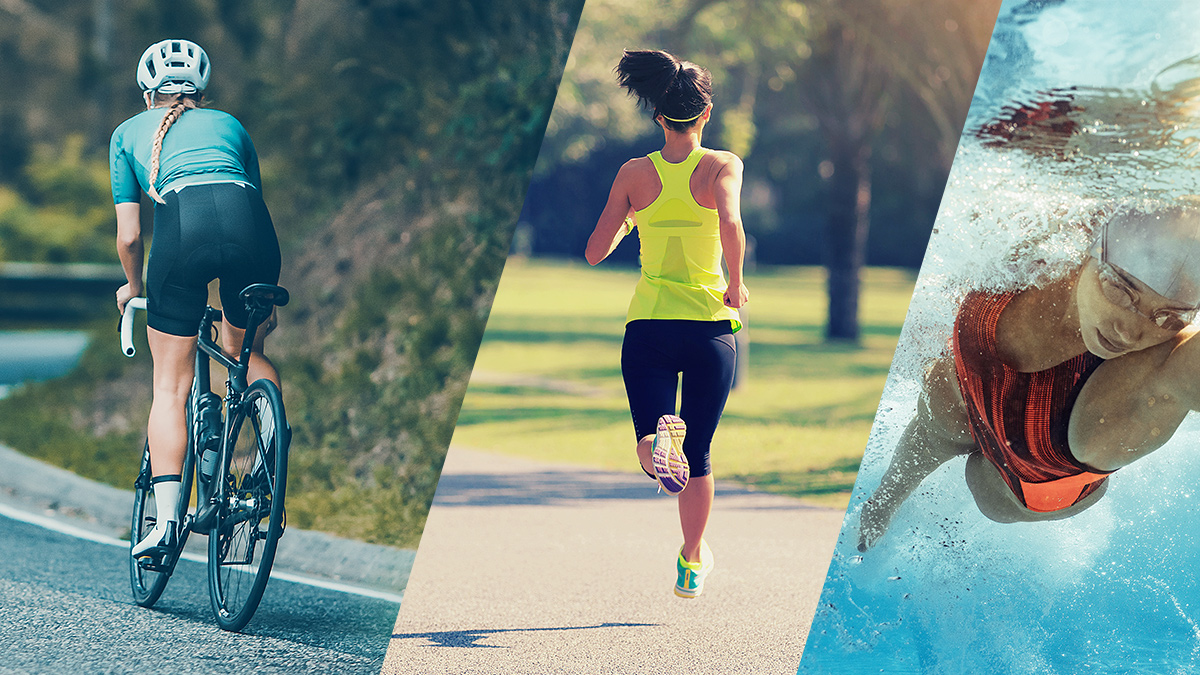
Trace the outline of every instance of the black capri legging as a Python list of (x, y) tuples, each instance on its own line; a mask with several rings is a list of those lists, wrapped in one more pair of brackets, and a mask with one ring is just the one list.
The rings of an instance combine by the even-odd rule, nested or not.
[(627, 324), (621, 355), (622, 372), (636, 434), (638, 440), (655, 433), (657, 420), (662, 416), (676, 413), (676, 394), (682, 373), (682, 387), (678, 414), (688, 426), (683, 448), (689, 463), (691, 476), (705, 476), (711, 472), (709, 453), (711, 442), (724, 408), (733, 380), (736, 351), (731, 321), (649, 320), (634, 320)]
[(162, 195), (166, 203), (155, 205), (153, 239), (146, 273), (148, 324), (154, 329), (173, 335), (188, 337), (196, 335), (207, 301), (207, 283), (219, 277), (222, 308), (227, 320), (236, 327), (245, 329), (248, 321), (244, 304), (238, 295), (246, 286), (256, 283), (277, 284), (281, 267), (280, 250), (271, 218), (258, 190), (242, 183), (213, 183), (188, 186)]

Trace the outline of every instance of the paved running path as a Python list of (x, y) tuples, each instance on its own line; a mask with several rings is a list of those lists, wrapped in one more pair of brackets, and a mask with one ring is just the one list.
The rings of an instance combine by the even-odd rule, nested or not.
[(795, 673), (843, 516), (840, 510), (816, 507), (791, 498), (747, 492), (720, 483), (707, 537), (717, 564), (701, 598), (690, 600), (674, 597), (675, 557), (681, 542), (674, 499), (657, 495), (651, 481), (632, 474), (592, 471), (564, 465), (548, 465), (454, 447), (449, 453), (383, 668), (383, 674), (420, 673), (511, 675), (634, 673)]

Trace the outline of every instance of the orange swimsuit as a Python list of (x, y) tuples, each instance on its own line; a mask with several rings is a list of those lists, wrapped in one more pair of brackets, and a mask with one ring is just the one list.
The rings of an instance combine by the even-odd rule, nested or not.
[(1068, 449), (1067, 432), (1070, 413), (1083, 384), (1103, 359), (1090, 353), (1085, 353), (1044, 371), (1023, 374), (1002, 363), (997, 353), (996, 328), (1001, 313), (1015, 293), (991, 294), (973, 292), (966, 297), (956, 317), (952, 346), (958, 382), (967, 408), (973, 438), (985, 457), (995, 465), (1018, 500), (1031, 511), (1048, 512), (1064, 509), (1078, 502), (1099, 488), (1110, 472), (1099, 471), (1076, 460)]

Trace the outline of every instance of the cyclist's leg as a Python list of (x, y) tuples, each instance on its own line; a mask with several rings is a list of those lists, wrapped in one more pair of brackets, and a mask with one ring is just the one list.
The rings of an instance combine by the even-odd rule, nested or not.
[[(269, 319), (256, 332), (255, 340), (252, 346), (247, 381), (251, 382), (261, 379), (267, 379), (282, 387), (276, 367), (263, 352), (268, 325), (273, 319)], [(221, 333), (223, 350), (228, 354), (235, 357), (239, 354), (243, 344), (245, 334), (245, 330), (234, 325), (225, 317)]]
[(203, 272), (218, 251), (197, 228), (186, 226), (193, 218), (184, 217), (194, 209), (180, 192), (164, 194), (165, 203), (155, 206), (155, 232), (146, 271), (148, 340), (154, 364), (153, 399), (147, 431), (157, 512), (156, 526), (132, 549), (135, 555), (155, 546), (165, 538), (168, 523), (174, 521), (181, 482), (181, 473), (188, 445), (187, 406), (192, 386), (197, 332), (205, 304), (208, 278)]
[(186, 407), (192, 386), (196, 347), (196, 338), (173, 335), (148, 327), (148, 340), (153, 359), (153, 397), (148, 428), (152, 471), (153, 475), (177, 474), (181, 472), (188, 443), (186, 423)]
[(176, 511), (182, 485), (181, 478), (183, 464), (188, 445), (188, 431), (186, 423), (186, 408), (191, 391), (196, 345), (195, 337), (179, 337), (148, 327), (148, 340), (154, 363), (153, 397), (147, 433), (149, 441), (153, 491), (158, 517), (154, 527), (131, 550), (132, 555), (138, 557), (162, 546), (171, 544), (177, 522)]

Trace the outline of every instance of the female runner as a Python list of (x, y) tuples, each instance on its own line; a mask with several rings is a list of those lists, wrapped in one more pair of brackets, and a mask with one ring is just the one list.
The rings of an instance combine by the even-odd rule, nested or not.
[[(684, 542), (677, 560), (676, 595), (696, 598), (713, 566), (713, 556), (703, 538), (714, 495), (708, 450), (732, 384), (735, 355), (733, 333), (741, 327), (737, 310), (750, 298), (742, 279), (745, 239), (740, 216), (741, 160), (731, 153), (702, 148), (701, 137), (712, 110), (711, 75), (707, 70), (662, 51), (626, 51), (616, 68), (619, 84), (651, 111), (666, 136), (662, 150), (624, 163), (616, 176), (607, 203), (588, 242), (585, 256), (592, 266), (605, 259), (632, 228), (637, 226), (641, 247), (641, 275), (628, 311), (621, 366), (637, 439), (636, 452), (643, 471), (657, 479), (662, 489), (677, 497)], [(682, 373), (681, 403), (676, 417), (676, 393)], [(730, 273), (728, 285), (721, 270), (722, 257)]]
[[(187, 441), (185, 410), (191, 387), (198, 329), (207, 300), (207, 283), (219, 277), (224, 317), (221, 333), (226, 353), (239, 352), (248, 318), (238, 293), (252, 283), (277, 283), (280, 270), (280, 253), (273, 225), (262, 199), (258, 160), (251, 140), (239, 122), (225, 112), (200, 108), (210, 73), (209, 57), (198, 45), (186, 40), (165, 40), (149, 47), (138, 62), (137, 75), (147, 110), (125, 121), (114, 131), (110, 145), (110, 170), (117, 221), (117, 249), (128, 283), (116, 291), (117, 310), (124, 312), (127, 301), (147, 291), (148, 340), (154, 363), (153, 398), (147, 431), (157, 513), (175, 514)], [(177, 522), (163, 519), (131, 549), (133, 557), (159, 557), (175, 544)], [(140, 196), (143, 189), (154, 201), (154, 234), (143, 287), (143, 249), (140, 224)], [(277, 370), (263, 355), (261, 337), (256, 339), (249, 367), (248, 381), (267, 377), (279, 385)]]
[(862, 507), (858, 550), (866, 551), (884, 534), (897, 508), (930, 473), (955, 455), (968, 454), (965, 479), (982, 514), (999, 523), (1067, 518), (1094, 504), (1105, 491), (1108, 474), (1165, 445), (1190, 410), (1200, 409), (1200, 340), (1193, 339), (1198, 330), (1189, 326), (1200, 306), (1200, 211), (1180, 204), (1118, 210), (1102, 227), (1087, 259), (1070, 275), (1044, 285), (1007, 293), (970, 293), (958, 311), (951, 342), (952, 354), (929, 369), (916, 415), (905, 430), (878, 489)]

